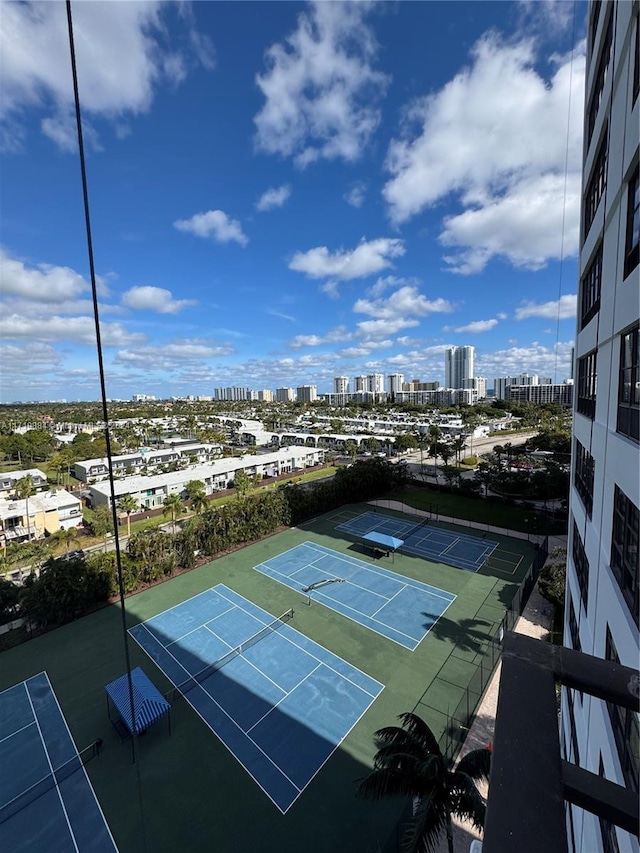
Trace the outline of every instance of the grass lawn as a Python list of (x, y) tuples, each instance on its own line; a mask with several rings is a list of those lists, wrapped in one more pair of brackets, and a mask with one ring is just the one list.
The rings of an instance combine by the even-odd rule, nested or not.
[(427, 489), (410, 489), (400, 494), (391, 494), (384, 497), (405, 501), (404, 503), (419, 509), (430, 510), (436, 508), (441, 515), (468, 520), (534, 534), (566, 533), (567, 521), (551, 519), (527, 509), (509, 506), (494, 502), (490, 499), (473, 498)]

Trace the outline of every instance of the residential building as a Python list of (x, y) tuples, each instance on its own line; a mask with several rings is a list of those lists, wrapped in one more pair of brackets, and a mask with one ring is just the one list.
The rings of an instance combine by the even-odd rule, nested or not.
[(139, 394), (132, 395), (132, 402), (152, 402), (157, 400), (156, 395)]
[(394, 396), (403, 390), (404, 382), (404, 375), (400, 373), (393, 373), (388, 375), (387, 379), (388, 385), (388, 392), (390, 396)]
[(458, 389), (444, 388), (431, 391), (415, 391), (411, 392), (403, 391), (398, 393), (395, 398), (397, 403), (407, 403), (426, 406), (431, 405), (438, 406), (442, 405), (447, 406), (455, 405), (461, 403), (472, 404), (474, 392), (470, 389)]
[(45, 473), (34, 467), (33, 469), (27, 469), (0, 473), (0, 497), (10, 497), (14, 492), (17, 482), (24, 477), (31, 476), (35, 490), (40, 490), (47, 487), (48, 483)]
[(481, 400), (486, 399), (487, 395), (487, 379), (484, 377), (471, 377), (473, 378), (463, 380), (463, 388), (472, 389), (474, 402)]
[(506, 392), (506, 399), (512, 402), (522, 403), (529, 402), (539, 405), (550, 403), (556, 403), (568, 408), (572, 408), (574, 386), (572, 381), (560, 384), (518, 385), (508, 385)]
[(230, 387), (226, 388), (219, 388), (215, 390), (215, 399), (218, 401), (229, 401), (234, 402), (250, 400), (251, 398), (250, 393), (250, 389), (241, 387)]
[(365, 390), (372, 394), (376, 395), (385, 393), (384, 388), (384, 375), (380, 373), (368, 374), (366, 378), (367, 384)]
[(334, 377), (334, 394), (338, 395), (345, 394), (349, 393), (349, 378), (345, 376)]
[[(291, 446), (282, 448), (271, 453), (224, 458), (205, 465), (199, 465), (186, 470), (151, 476), (134, 476), (116, 480), (114, 484), (116, 499), (130, 493), (137, 501), (142, 511), (161, 507), (166, 497), (172, 494), (183, 495), (188, 482), (194, 480), (203, 482), (206, 494), (210, 495), (217, 491), (227, 489), (239, 470), (243, 470), (251, 477), (271, 477), (302, 470), (323, 463), (325, 451), (321, 448), (305, 446)], [(109, 483), (99, 482), (89, 486), (91, 506), (111, 505), (111, 493)]]
[(353, 376), (353, 392), (356, 393), (360, 392), (364, 392), (368, 390), (367, 381), (367, 377), (363, 375)]
[[(222, 445), (186, 442), (182, 443), (176, 442), (172, 447), (155, 449), (143, 448), (134, 452), (112, 457), (112, 469), (115, 476), (130, 475), (143, 472), (154, 472), (163, 465), (180, 465), (184, 467), (212, 460), (222, 455)], [(97, 458), (74, 463), (74, 475), (78, 480), (87, 483), (106, 479), (109, 473), (107, 458)]]
[(257, 399), (261, 402), (270, 403), (274, 401), (274, 394), (272, 390), (266, 389), (257, 391), (258, 396)]
[(295, 401), (295, 397), (296, 391), (292, 388), (277, 388), (275, 394), (275, 398), (276, 402), (291, 402)]
[(0, 498), (0, 540), (3, 545), (9, 542), (21, 542), (30, 539), (38, 539), (61, 530), (82, 525), (82, 505), (80, 499), (62, 489), (56, 491), (42, 492), (27, 499), (17, 500)]
[(464, 381), (472, 378), (474, 374), (474, 361), (475, 347), (471, 346), (463, 346), (459, 347), (450, 347), (445, 350), (445, 388), (459, 389), (464, 387)]
[(316, 385), (301, 385), (303, 386), (298, 386), (296, 394), (298, 402), (309, 403), (315, 402), (318, 398)]

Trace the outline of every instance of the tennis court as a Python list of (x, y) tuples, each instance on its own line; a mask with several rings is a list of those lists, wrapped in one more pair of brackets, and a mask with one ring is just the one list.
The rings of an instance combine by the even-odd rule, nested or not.
[(411, 650), (415, 649), (435, 623), (455, 599), (455, 595), (333, 550), (316, 543), (307, 541), (254, 567), (256, 570), (326, 606)]
[(0, 851), (39, 853), (49, 851), (76, 853), (114, 853), (117, 849), (98, 802), (46, 672), (41, 673), (0, 692)]
[(441, 562), (476, 573), (489, 559), (500, 544), (496, 541), (451, 531), (430, 525), (427, 518), (418, 522), (372, 512), (366, 512), (339, 525), (337, 529), (359, 537), (373, 531), (397, 537), (404, 540), (402, 551), (427, 559)]
[(130, 633), (281, 812), (285, 814), (382, 691), (383, 685), (286, 624), (292, 613), (274, 621), (273, 616), (224, 585), (219, 584), (130, 629)]

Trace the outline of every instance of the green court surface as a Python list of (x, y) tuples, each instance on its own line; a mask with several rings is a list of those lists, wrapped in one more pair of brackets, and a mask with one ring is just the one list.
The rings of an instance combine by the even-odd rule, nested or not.
[[(130, 742), (122, 742), (107, 718), (104, 686), (125, 671), (120, 607), (112, 606), (1, 654), (0, 691), (46, 669), (78, 748), (103, 737), (104, 749), (86, 768), (120, 852), (131, 853), (146, 849), (155, 853), (230, 851), (328, 851), (382, 853), (406, 804), (401, 800), (373, 803), (355, 798), (357, 781), (369, 772), (374, 752), (372, 735), (375, 729), (394, 723), (399, 713), (416, 709), (440, 736), (450, 724), (449, 717), (461, 701), (486, 650), (533, 559), (535, 549), (525, 541), (491, 534), (499, 543), (496, 564), (474, 573), (409, 555), (372, 559), (353, 538), (337, 530), (339, 524), (372, 508), (362, 505), (345, 507), (233, 553), (126, 600), (127, 625), (131, 627), (221, 582), (276, 617), (293, 606), (292, 627), (386, 686), (383, 691), (285, 815), (279, 811), (183, 698), (173, 702), (170, 733), (161, 720), (139, 739), (139, 762), (132, 764)], [(456, 599), (413, 652), (334, 611), (255, 571), (253, 567), (308, 540), (455, 594)], [(163, 693), (172, 686), (141, 649), (131, 641), (131, 665), (141, 666)], [(459, 530), (469, 536), (474, 531), (465, 526)]]

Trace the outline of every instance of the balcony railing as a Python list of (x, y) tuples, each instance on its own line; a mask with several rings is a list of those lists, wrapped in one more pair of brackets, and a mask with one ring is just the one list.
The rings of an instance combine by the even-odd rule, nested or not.
[(520, 853), (568, 853), (565, 814), (565, 801), (586, 810), (632, 834), (637, 834), (640, 821), (640, 810), (636, 793), (566, 761), (561, 758), (555, 688), (556, 682), (640, 713), (640, 685), (637, 671), (609, 661), (509, 632), (505, 636), (494, 740), (488, 804), (482, 853), (504, 853), (511, 850)]

